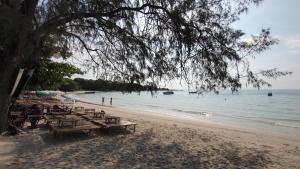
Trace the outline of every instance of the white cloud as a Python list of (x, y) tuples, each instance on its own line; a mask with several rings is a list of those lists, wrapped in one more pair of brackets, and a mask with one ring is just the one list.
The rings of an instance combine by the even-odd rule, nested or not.
[(285, 40), (285, 44), (288, 48), (290, 51), (291, 52), (296, 53), (300, 53), (300, 37), (298, 36), (296, 37), (290, 37), (286, 39)]

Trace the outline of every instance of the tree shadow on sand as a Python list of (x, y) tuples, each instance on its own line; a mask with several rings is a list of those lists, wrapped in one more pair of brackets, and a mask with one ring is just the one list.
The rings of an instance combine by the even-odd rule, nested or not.
[(175, 142), (169, 143), (165, 143), (156, 138), (155, 133), (150, 129), (142, 133), (113, 135), (107, 134), (97, 137), (81, 140), (78, 142), (71, 142), (46, 146), (38, 152), (35, 153), (23, 151), (18, 152), (17, 160), (18, 159), (17, 165), (7, 167), (10, 168), (69, 168), (192, 168), (265, 168), (269, 162), (268, 157), (269, 152), (237, 146), (231, 143), (224, 143), (220, 145), (208, 146), (204, 149), (200, 149), (196, 151), (191, 151), (186, 147)]

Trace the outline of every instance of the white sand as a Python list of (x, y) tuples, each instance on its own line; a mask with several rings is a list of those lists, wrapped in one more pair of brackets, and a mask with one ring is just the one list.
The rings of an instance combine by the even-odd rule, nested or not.
[(82, 135), (71, 135), (58, 139), (54, 139), (44, 127), (32, 130), (26, 130), (25, 134), (11, 137), (3, 136), (0, 137), (0, 168), (78, 168), (191, 168), (300, 168), (300, 137), (291, 137), (272, 134), (261, 131), (252, 131), (244, 129), (211, 124), (193, 122), (148, 115), (140, 112), (130, 112), (116, 108), (104, 107), (83, 103), (76, 103), (77, 106), (81, 106), (105, 110), (107, 113), (119, 116), (123, 119), (130, 120), (138, 123), (137, 129), (136, 133), (105, 133), (101, 132), (97, 133), (93, 136)]

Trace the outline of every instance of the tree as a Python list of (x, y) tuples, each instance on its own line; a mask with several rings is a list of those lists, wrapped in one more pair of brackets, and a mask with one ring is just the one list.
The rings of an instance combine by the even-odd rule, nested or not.
[(71, 79), (66, 78), (64, 79), (63, 79), (59, 87), (59, 90), (64, 91), (71, 91), (80, 90), (80, 87), (77, 82)]
[(221, 87), (236, 90), (242, 86), (241, 78), (245, 78), (247, 83), (258, 87), (268, 83), (260, 78), (259, 75), (265, 75), (271, 77), (288, 74), (274, 70), (264, 71), (257, 74), (249, 70), (249, 63), (247, 58), (262, 52), (277, 42), (269, 36), (271, 32), (266, 28), (258, 35), (252, 37), (252, 41), (242, 41), (243, 31), (232, 29), (231, 24), (236, 21), (241, 13), (246, 12), (250, 4), (258, 4), (263, 0), (184, 0), (60, 0), (0, 0), (0, 101), (0, 131), (6, 128), (7, 112), (11, 97), (10, 96), (11, 87), (15, 80), (14, 72), (20, 68), (34, 68), (36, 64), (43, 55), (43, 50), (49, 40), (54, 42), (56, 49), (63, 55), (69, 52), (79, 52), (89, 57), (88, 64), (91, 68), (96, 69), (100, 76), (107, 78), (111, 77), (115, 80), (122, 80), (140, 83), (151, 81), (155, 82), (177, 78), (184, 79), (190, 85), (195, 85), (204, 90), (217, 90)]
[[(137, 91), (153, 91), (162, 90), (159, 88), (154, 84), (142, 85), (135, 83), (118, 82), (112, 81), (108, 81), (100, 79), (96, 80), (88, 80), (80, 78), (75, 78), (74, 80), (69, 81), (69, 84), (71, 84), (73, 87), (75, 82), (76, 85), (77, 83), (77, 89), (81, 90), (96, 91), (124, 91), (128, 92)], [(72, 87), (70, 87), (70, 85), (67, 85), (65, 89), (72, 89)]]
[(72, 75), (77, 74), (82, 74), (81, 70), (72, 65), (66, 63), (62, 63), (54, 62), (47, 58), (42, 58), (37, 64), (33, 75), (28, 84), (27, 89), (36, 90), (57, 90), (63, 82), (67, 82), (68, 81), (64, 79), (67, 77), (70, 78)]

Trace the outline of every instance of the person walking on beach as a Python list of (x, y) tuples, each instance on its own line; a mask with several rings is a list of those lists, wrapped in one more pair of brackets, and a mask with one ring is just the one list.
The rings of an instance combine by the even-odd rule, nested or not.
[(104, 105), (104, 97), (102, 97), (102, 105)]
[(110, 105), (112, 105), (112, 96), (110, 99)]

